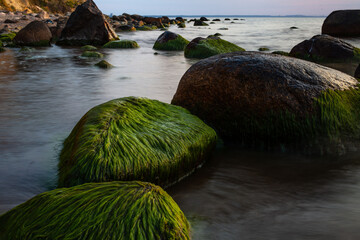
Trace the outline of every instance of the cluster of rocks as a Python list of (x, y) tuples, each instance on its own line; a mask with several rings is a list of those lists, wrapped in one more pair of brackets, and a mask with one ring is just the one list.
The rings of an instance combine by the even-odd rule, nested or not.
[(121, 14), (123, 15), (113, 16), (109, 17), (109, 21), (113, 28), (118, 32), (126, 31), (147, 30), (152, 30), (160, 28), (163, 29), (168, 27), (171, 25), (179, 25), (179, 27), (183, 27), (186, 20), (181, 17), (178, 17), (174, 19), (170, 19), (170, 18), (166, 16), (155, 18), (157, 17), (149, 17), (143, 16), (136, 14), (131, 15), (126, 13)]

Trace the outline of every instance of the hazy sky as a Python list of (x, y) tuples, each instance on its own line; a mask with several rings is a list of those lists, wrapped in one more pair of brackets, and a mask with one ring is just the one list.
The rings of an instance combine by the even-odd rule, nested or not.
[(144, 15), (292, 15), (296, 14), (309, 15), (327, 15), (337, 9), (360, 9), (360, 0), (183, 0), (179, 1), (163, 0), (95, 0), (100, 9), (107, 14), (113, 13), (118, 14), (125, 12), (132, 14), (136, 13)]

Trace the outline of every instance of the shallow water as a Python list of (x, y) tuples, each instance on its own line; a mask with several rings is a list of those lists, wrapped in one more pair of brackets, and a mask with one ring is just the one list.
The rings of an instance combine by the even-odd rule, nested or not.
[[(120, 38), (136, 40), (142, 48), (127, 50), (100, 50), (115, 68), (108, 70), (98, 69), (92, 65), (98, 61), (78, 58), (82, 51), (76, 48), (63, 48), (55, 46), (48, 48), (39, 48), (29, 53), (22, 53), (15, 49), (0, 54), (0, 214), (38, 194), (56, 187), (58, 157), (62, 142), (81, 117), (93, 106), (115, 98), (130, 96), (142, 96), (170, 103), (182, 75), (197, 60), (186, 60), (181, 52), (173, 53), (158, 51), (160, 55), (155, 55), (152, 46), (161, 31), (120, 33)], [(194, 239), (278, 239), (359, 239), (360, 209), (359, 177), (360, 173), (359, 156), (352, 156), (335, 159), (317, 159), (291, 154), (285, 154), (250, 152), (232, 147), (222, 147), (217, 150), (212, 159), (193, 175), (168, 190), (192, 222)], [(192, 27), (189, 23), (186, 29), (170, 28), (175, 32), (179, 33), (189, 40), (199, 36), (205, 37), (218, 32), (223, 33), (223, 38), (239, 45), (248, 50), (256, 50), (260, 47), (268, 47), (272, 51), (278, 50), (289, 51), (296, 44), (321, 32), (322, 18), (246, 18), (246, 21), (224, 22), (206, 27)], [(347, 39), (353, 44), (360, 48), (360, 39)], [(294, 25), (299, 30), (289, 30)], [(227, 31), (218, 30), (227, 26)]]

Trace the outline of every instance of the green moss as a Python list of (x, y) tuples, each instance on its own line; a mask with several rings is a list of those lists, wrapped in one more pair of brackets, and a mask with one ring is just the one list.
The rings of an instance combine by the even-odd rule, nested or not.
[(190, 229), (189, 223), (177, 204), (166, 192), (159, 187), (148, 183), (138, 182), (112, 182), (110, 183), (94, 183), (68, 188), (58, 189), (40, 194), (10, 211), (0, 217), (0, 240), (21, 239), (21, 240), (40, 239), (94, 240), (104, 239), (132, 239), (153, 240), (157, 239), (188, 240)]
[(244, 49), (234, 44), (219, 38), (209, 38), (201, 40), (200, 40), (198, 44), (194, 45), (190, 43), (185, 49), (185, 57), (190, 58), (196, 58), (201, 59), (213, 56), (219, 54), (234, 52), (239, 51), (245, 51)]
[(112, 41), (107, 43), (102, 47), (105, 48), (139, 48), (139, 46), (137, 42), (136, 41), (126, 40), (120, 40), (116, 41)]
[(21, 47), (20, 52), (32, 52), (36, 49), (33, 48), (27, 47)]
[(97, 50), (97, 47), (90, 45), (84, 45), (86, 46), (82, 46), (81, 49), (84, 50), (89, 51), (93, 51)]
[(251, 146), (265, 146), (268, 148), (276, 147), (282, 144), (288, 147), (298, 147), (304, 150), (304, 146), (323, 149), (330, 148), (327, 152), (337, 152), (338, 143), (359, 143), (360, 137), (360, 90), (358, 88), (341, 91), (337, 91), (329, 90), (322, 93), (318, 98), (314, 99), (313, 108), (307, 115), (300, 116), (296, 113), (283, 111), (284, 112), (270, 112), (261, 116), (255, 114), (249, 115), (234, 116), (233, 112), (229, 108), (228, 112), (216, 118), (217, 120), (210, 125), (217, 126), (218, 133)]
[(261, 51), (269, 51), (270, 49), (266, 47), (262, 47), (257, 50)]
[(285, 56), (289, 56), (289, 53), (288, 52), (280, 51), (275, 51), (271, 53), (274, 54)]
[(207, 155), (216, 142), (216, 133), (198, 118), (192, 115), (186, 110), (180, 107), (167, 104), (154, 100), (142, 98), (129, 97), (111, 101), (93, 108), (80, 120), (64, 143), (60, 158), (59, 169), (59, 186), (72, 186), (88, 182), (100, 182), (118, 180), (137, 180), (146, 181), (165, 186), (174, 183), (191, 172), (205, 160)]
[(114, 66), (112, 65), (106, 61), (104, 60), (101, 61), (94, 65), (100, 68), (107, 69), (111, 68)]
[(3, 44), (1, 40), (0, 43), (0, 47), (3, 47)]
[(14, 37), (15, 39), (16, 33), (9, 33), (7, 34), (1, 34), (0, 37), (0, 41), (5, 42), (9, 42), (13, 41)]
[(104, 57), (103, 54), (102, 54), (98, 52), (89, 51), (85, 51), (81, 56), (83, 57), (92, 58), (102, 58)]
[(178, 24), (178, 27), (181, 28), (186, 28), (186, 24), (183, 22), (182, 22)]
[(1, 47), (0, 48), (0, 53), (5, 51), (5, 48)]
[(184, 38), (180, 35), (179, 34), (177, 38), (173, 40), (169, 40), (169, 41), (165, 43), (155, 42), (153, 48), (157, 50), (176, 51), (183, 51), (189, 42), (189, 41)]
[(145, 26), (137, 27), (136, 30), (143, 31), (150, 31), (158, 29), (158, 27), (153, 25), (152, 26), (144, 25)]

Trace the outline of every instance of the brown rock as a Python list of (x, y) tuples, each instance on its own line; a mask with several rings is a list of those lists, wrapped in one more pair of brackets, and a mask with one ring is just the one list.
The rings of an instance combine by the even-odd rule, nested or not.
[(335, 11), (330, 14), (325, 20), (322, 27), (322, 34), (327, 34), (332, 36), (341, 37), (356, 37), (360, 36), (360, 10), (338, 10), (340, 11)]
[(102, 13), (93, 1), (94, 0), (88, 0), (83, 4), (77, 7), (75, 11), (71, 15), (65, 27), (62, 32), (61, 36), (57, 44), (64, 45), (102, 45), (108, 42), (113, 40), (118, 39), (118, 37), (113, 29), (107, 21)]
[(143, 20), (143, 22), (145, 22), (147, 24), (154, 25), (158, 27), (163, 27), (162, 20), (161, 18), (147, 17), (146, 16)]
[(180, 82), (172, 103), (186, 108), (193, 114), (198, 116), (208, 124), (214, 127), (223, 138), (237, 138), (241, 140), (247, 130), (249, 135), (253, 133), (240, 124), (244, 117), (250, 119), (260, 119), (271, 114), (284, 113), (292, 113), (297, 117), (302, 118), (313, 113), (314, 99), (320, 96), (322, 92), (329, 89), (340, 90), (356, 87), (358, 83), (355, 78), (335, 70), (310, 62), (284, 56), (254, 52), (239, 52), (219, 55), (205, 59), (196, 63), (185, 73)]
[(44, 22), (38, 21), (33, 21), (24, 28), (21, 30), (19, 32), (14, 39), (14, 43), (21, 46), (50, 46), (50, 42), (52, 38), (52, 36), (51, 32), (48, 27)]
[(306, 40), (297, 45), (291, 50), (290, 55), (291, 56), (305, 59), (317, 62), (326, 61), (339, 61), (355, 60), (355, 47), (337, 38), (332, 37), (328, 35), (317, 35), (310, 39), (311, 40)]

